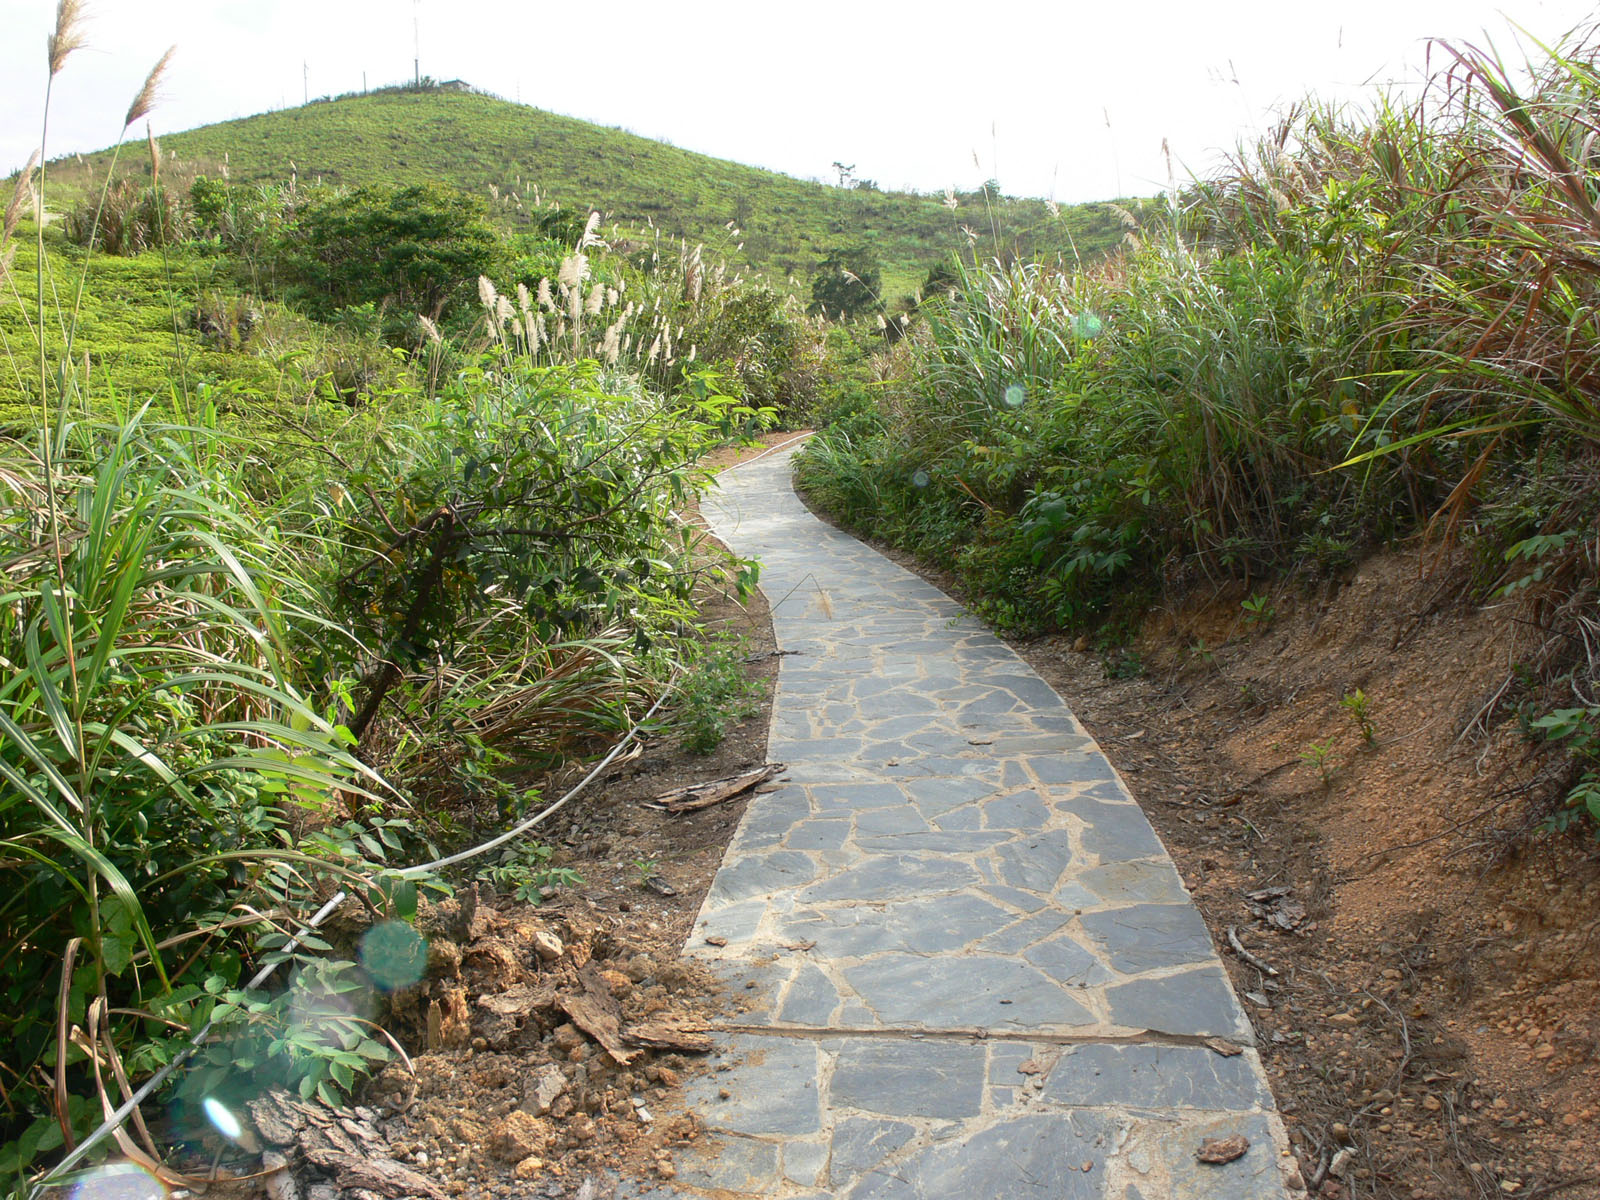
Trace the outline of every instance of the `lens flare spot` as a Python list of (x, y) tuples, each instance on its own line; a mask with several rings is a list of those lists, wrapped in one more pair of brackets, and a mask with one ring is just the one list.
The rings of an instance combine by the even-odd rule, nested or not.
[(427, 948), (425, 940), (410, 925), (397, 921), (386, 921), (372, 927), (361, 939), (360, 960), (375, 984), (385, 991), (393, 991), (412, 986), (422, 979), (427, 964)]
[(1004, 403), (1010, 408), (1019, 408), (1024, 404), (1026, 397), (1025, 389), (1019, 384), (1012, 384), (1005, 389), (1004, 396)]
[(1073, 319), (1073, 327), (1075, 335), (1081, 339), (1091, 339), (1098, 336), (1103, 331), (1103, 322), (1098, 316), (1089, 312), (1078, 312)]
[(70, 1194), (71, 1200), (162, 1200), (170, 1194), (164, 1184), (145, 1169), (133, 1163), (112, 1163), (88, 1171), (75, 1183)]
[(202, 1106), (213, 1127), (226, 1138), (232, 1141), (237, 1141), (243, 1136), (243, 1129), (238, 1119), (222, 1102), (213, 1097), (203, 1098)]
[(926, 470), (918, 468), (911, 476), (911, 481), (914, 487), (921, 488), (925, 488), (929, 486), (931, 478)]

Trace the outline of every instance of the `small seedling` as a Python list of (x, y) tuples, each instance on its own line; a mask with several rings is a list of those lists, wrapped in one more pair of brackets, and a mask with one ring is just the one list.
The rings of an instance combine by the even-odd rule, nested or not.
[(539, 842), (502, 851), (499, 861), (484, 868), (479, 875), (499, 888), (507, 888), (515, 899), (536, 906), (562, 888), (570, 888), (582, 885), (584, 879), (577, 871), (569, 867), (550, 865), (553, 849)]
[(1317, 769), (1324, 787), (1331, 786), (1332, 778), (1337, 766), (1330, 760), (1336, 738), (1330, 737), (1321, 742), (1312, 741), (1301, 754), (1301, 759), (1311, 764)]
[(655, 859), (642, 857), (638, 857), (632, 860), (632, 865), (637, 873), (637, 884), (641, 887), (647, 886), (648, 881), (656, 874), (659, 863)]
[(1197, 638), (1195, 642), (1188, 648), (1188, 652), (1192, 658), (1198, 658), (1209, 666), (1215, 667), (1216, 663), (1215, 653), (1209, 648), (1203, 638)]
[(1275, 615), (1275, 609), (1271, 604), (1268, 595), (1257, 593), (1241, 602), (1243, 618), (1247, 625), (1264, 627), (1272, 622)]
[(1368, 698), (1362, 689), (1358, 688), (1344, 694), (1339, 703), (1346, 710), (1358, 727), (1364, 742), (1369, 746), (1375, 744), (1375, 724), (1371, 718)]

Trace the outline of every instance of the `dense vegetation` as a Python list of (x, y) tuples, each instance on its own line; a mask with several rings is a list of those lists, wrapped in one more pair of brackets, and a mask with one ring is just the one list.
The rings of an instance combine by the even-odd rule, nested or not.
[(952, 298), (928, 307), (882, 387), (841, 405), (801, 461), (801, 481), (815, 500), (843, 520), (955, 569), (987, 615), (1006, 629), (1101, 629), (1109, 639), (1137, 624), (1148, 603), (1193, 585), (1336, 570), (1377, 543), (1418, 531), (1464, 540), (1478, 558), (1477, 588), (1530, 592), (1548, 637), (1524, 675), (1554, 681), (1554, 710), (1530, 724), (1578, 751), (1579, 773), (1559, 824), (1586, 808), (1600, 818), (1600, 779), (1591, 768), (1600, 749), (1595, 610), (1600, 558), (1600, 181), (1592, 154), (1600, 122), (1600, 74), (1593, 44), (1579, 44), (1534, 66), (1525, 88), (1521, 72), (1474, 53), (1455, 54), (1423, 98), (1358, 114), (1308, 106), (1212, 181), (1175, 200), (1170, 222), (1108, 265), (1082, 272), (1044, 264), (968, 262)]
[[(1095, 259), (1122, 239), (1123, 222), (1112, 204), (1054, 206), (1000, 195), (998, 186), (941, 198), (883, 191), (866, 180), (830, 187), (715, 158), (467, 90), (390, 88), (232, 121), (162, 138), (172, 169), (260, 185), (279, 185), (291, 179), (354, 187), (380, 182), (401, 186), (443, 183), (492, 203), (497, 215), (524, 228), (550, 222), (552, 204), (579, 222), (594, 209), (643, 245), (642, 228), (705, 245), (730, 263), (764, 273), (780, 283), (793, 276), (807, 285), (820, 262), (840, 246), (865, 243), (883, 268), (888, 296), (909, 294), (965, 240), (962, 225), (1019, 255)], [(106, 155), (59, 164), (64, 187), (86, 190), (105, 171)]]
[[(7, 398), (0, 455), (0, 955), (0, 1035), (11, 1049), (0, 1069), (0, 1176), (19, 1186), (100, 1122), (102, 1108), (209, 1030), (210, 1038), (168, 1091), (180, 1132), (243, 1088), (282, 1084), (335, 1099), (391, 1052), (360, 998), (414, 979), (419, 941), (406, 924), (420, 887), (447, 888), (476, 869), (534, 899), (550, 877), (536, 846), (438, 878), (423, 869), (437, 843), (469, 843), (537, 802), (527, 773), (605, 747), (688, 673), (695, 711), (677, 719), (686, 742), (714, 741), (732, 648), (704, 641), (695, 625), (697, 588), (749, 589), (756, 569), (707, 546), (677, 512), (708, 480), (702, 457), (817, 395), (824, 336), (793, 299), (736, 278), (691, 250), (633, 258), (600, 240), (598, 219), (511, 235), (482, 202), (443, 186), (267, 187), (172, 176), (152, 154), (147, 169), (81, 192), (66, 219), (40, 226), (53, 194), (47, 172), (23, 171), (0, 226), (0, 316)], [(337, 887), (396, 919), (351, 962), (313, 935), (287, 940)], [(77, 6), (63, 3), (49, 56), (52, 79), (73, 49)], [(137, 1122), (120, 1150), (154, 1167), (161, 1151)]]

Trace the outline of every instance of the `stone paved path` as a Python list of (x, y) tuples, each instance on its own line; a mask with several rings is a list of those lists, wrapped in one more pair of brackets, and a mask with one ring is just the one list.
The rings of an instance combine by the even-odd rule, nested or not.
[[(1202, 921), (1150, 825), (1102, 753), (1056, 694), (1013, 653), (935, 588), (809, 515), (789, 487), (790, 450), (729, 471), (706, 509), (718, 534), (740, 554), (760, 558), (782, 658), (769, 755), (790, 765), (786, 786), (752, 801), (704, 904), (687, 950), (711, 959), (750, 1006), (724, 1030), (721, 1070), (705, 1077), (689, 1098), (715, 1137), (680, 1161), (678, 1178), (644, 1196), (711, 1196), (1118, 1200), (1283, 1200), (1282, 1130), (1244, 1019)], [(1201, 1165), (1194, 1154), (1203, 1137), (1247, 1136), (1251, 1149), (1230, 1166)], [(1207, 1038), (1236, 1042), (1244, 1052), (1229, 1056), (1206, 1046)]]

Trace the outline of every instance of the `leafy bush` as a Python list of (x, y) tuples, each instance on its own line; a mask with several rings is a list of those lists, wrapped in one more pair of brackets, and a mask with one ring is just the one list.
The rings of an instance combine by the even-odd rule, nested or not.
[(500, 244), (481, 201), (440, 185), (420, 184), (406, 187), (365, 186), (348, 192), (331, 189), (314, 190), (298, 208), (283, 233), (279, 253), (293, 299), (311, 315), (326, 319), (345, 307), (370, 304), (405, 315), (421, 314), (438, 321), (452, 306), (469, 300), (477, 277), (494, 273)]

